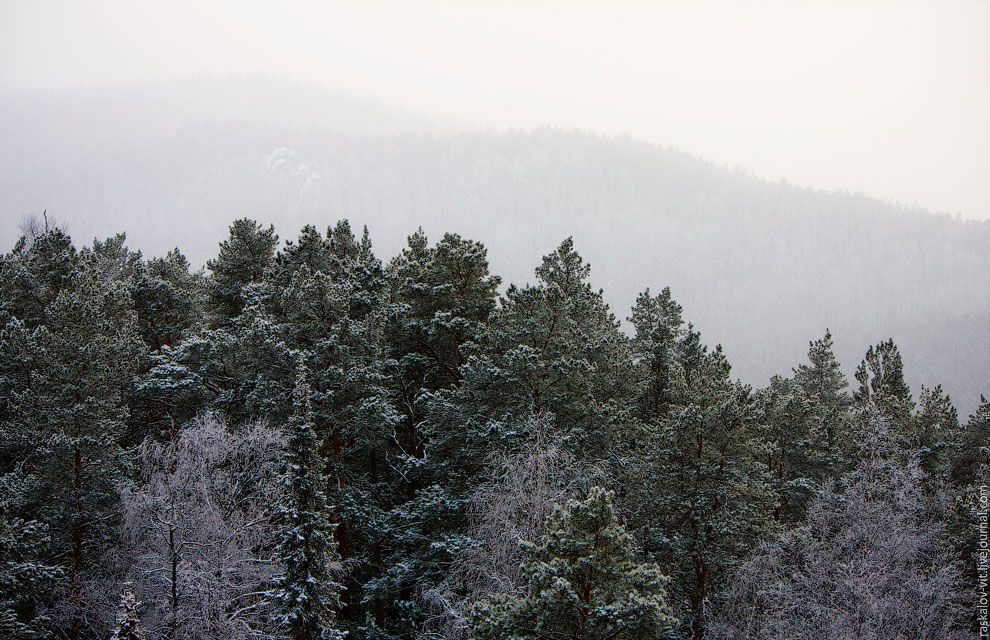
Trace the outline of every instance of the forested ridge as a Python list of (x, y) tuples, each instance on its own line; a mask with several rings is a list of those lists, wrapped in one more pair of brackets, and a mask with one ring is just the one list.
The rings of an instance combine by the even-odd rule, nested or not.
[(567, 129), (487, 130), (405, 114), (378, 105), (270, 79), (232, 78), (0, 95), (0, 191), (3, 195), (0, 246), (13, 246), (20, 217), (46, 209), (79, 238), (106, 237), (126, 228), (131, 245), (157, 256), (178, 245), (194, 267), (206, 266), (232, 219), (246, 216), (290, 234), (310, 222), (345, 218), (371, 229), (379, 256), (389, 258), (403, 249), (406, 235), (420, 226), (433, 238), (451, 230), (486, 242), (493, 271), (507, 283), (530, 283), (533, 265), (564, 237), (572, 236), (594, 269), (591, 279), (622, 322), (642, 288), (670, 286), (692, 321), (712, 344), (721, 343), (741, 380), (756, 385), (795, 366), (809, 338), (831, 327), (836, 355), (850, 379), (865, 350), (881, 336), (896, 336), (912, 392), (940, 383), (966, 415), (974, 411), (990, 380), (990, 224), (847, 192), (806, 188), (720, 165), (679, 150), (625, 136), (609, 136)]
[(847, 380), (827, 326), (805, 339), (808, 355), (757, 388), (737, 380), (722, 347), (707, 345), (671, 289), (642, 290), (630, 311), (614, 312), (590, 282), (591, 268), (570, 238), (547, 250), (527, 285), (502, 284), (481, 242), (450, 233), (432, 238), (418, 230), (387, 263), (377, 258), (367, 229), (357, 233), (346, 220), (281, 241), (273, 227), (238, 218), (205, 270), (193, 270), (179, 248), (152, 259), (128, 248), (122, 233), (78, 249), (64, 229), (36, 219), (0, 264), (0, 638), (41, 638), (429, 638), (638, 639), (965, 638), (976, 631), (978, 486), (988, 484), (990, 402), (963, 418), (938, 384), (912, 394), (895, 336), (878, 335)]

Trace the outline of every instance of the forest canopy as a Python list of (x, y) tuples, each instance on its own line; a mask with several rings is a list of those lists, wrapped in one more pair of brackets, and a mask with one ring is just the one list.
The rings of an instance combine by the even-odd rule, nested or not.
[(273, 227), (239, 218), (205, 269), (194, 270), (179, 248), (151, 259), (129, 248), (123, 233), (79, 248), (64, 230), (46, 221), (30, 225), (0, 265), (0, 638), (20, 639), (471, 638), (565, 639), (878, 637), (907, 640), (972, 637), (976, 627), (978, 490), (989, 482), (990, 402), (962, 419), (940, 385), (911, 392), (896, 340), (878, 335), (849, 380), (843, 373), (827, 326), (809, 340), (806, 358), (756, 388), (738, 381), (721, 346), (708, 346), (669, 289), (642, 291), (631, 310), (616, 317), (570, 237), (544, 256), (528, 285), (502, 284), (482, 243), (450, 233), (431, 240), (421, 229), (386, 263), (375, 255), (368, 229), (356, 233), (345, 219), (324, 229), (309, 225), (283, 243)]

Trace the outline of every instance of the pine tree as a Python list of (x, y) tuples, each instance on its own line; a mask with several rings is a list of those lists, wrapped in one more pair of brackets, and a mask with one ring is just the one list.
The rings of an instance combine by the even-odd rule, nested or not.
[(396, 438), (408, 455), (421, 459), (427, 438), (420, 430), (425, 418), (425, 401), (427, 393), (449, 388), (462, 380), (461, 366), (465, 364), (464, 344), (476, 336), (480, 324), (488, 320), (495, 307), (495, 292), (500, 279), (489, 274), (486, 252), (482, 244), (447, 233), (435, 247), (429, 247), (426, 236), (420, 230), (408, 239), (408, 247), (388, 266), (389, 304), (386, 310), (385, 338), (387, 363), (393, 382), (393, 401), (405, 415)]
[(67, 634), (78, 638), (84, 623), (84, 610), (96, 604), (83, 591), (88, 574), (98, 569), (100, 556), (113, 540), (118, 480), (126, 465), (120, 442), (127, 414), (121, 395), (131, 381), (143, 351), (129, 297), (123, 282), (103, 282), (91, 256), (77, 262), (75, 272), (60, 281), (58, 294), (43, 308), (40, 323), (32, 327), (16, 316), (3, 329), (0, 347), (3, 361), (9, 364), (2, 381), (6, 402), (4, 430), (17, 433), (16, 441), (25, 445), (12, 453), (12, 461), (30, 470), (31, 481), (24, 484), (27, 494), (18, 498), (50, 527), (53, 555), (63, 561), (69, 581), (67, 599), (60, 611), (72, 620)]
[(756, 399), (763, 413), (762, 420), (767, 427), (766, 438), (767, 442), (766, 459), (779, 500), (774, 509), (774, 519), (783, 522), (796, 522), (803, 518), (806, 506), (824, 481), (842, 471), (845, 453), (851, 451), (852, 441), (848, 411), (851, 401), (843, 389), (848, 385), (834, 356), (831, 332), (827, 330), (824, 337), (809, 344), (808, 363), (795, 367), (793, 380), (774, 376), (769, 386), (756, 393)]
[(468, 509), (469, 528), (466, 534), (472, 543), (452, 560), (442, 583), (424, 594), (424, 598), (431, 606), (432, 619), (424, 631), (443, 637), (458, 637), (466, 627), (466, 616), (472, 604), (489, 595), (521, 592), (524, 586), (522, 564), (526, 557), (519, 543), (524, 540), (537, 540), (547, 533), (547, 524), (554, 508), (569, 499), (587, 495), (589, 489), (607, 480), (601, 466), (580, 461), (561, 444), (550, 416), (531, 416), (519, 430), (527, 434), (526, 440), (513, 449), (497, 451), (490, 456), (484, 478), (472, 489)]
[(144, 640), (145, 637), (140, 625), (140, 619), (138, 613), (139, 601), (138, 603), (129, 583), (125, 583), (117, 612), (117, 624), (110, 640)]
[(472, 610), (471, 625), (480, 638), (607, 640), (655, 639), (671, 630), (677, 624), (665, 599), (666, 579), (656, 566), (637, 562), (632, 539), (619, 522), (612, 503), (612, 494), (595, 486), (584, 500), (569, 500), (565, 505), (556, 507), (547, 524), (547, 533), (538, 543), (524, 542), (525, 563), (523, 569), (526, 585), (525, 593), (493, 596), (476, 604)]
[(340, 606), (339, 595), (341, 587), (336, 579), (334, 565), (339, 559), (331, 525), (328, 520), (329, 509), (325, 492), (325, 483), (317, 451), (318, 439), (312, 424), (311, 391), (306, 379), (306, 369), (299, 366), (293, 402), (293, 414), (288, 427), (286, 485), (286, 504), (280, 515), (282, 530), (277, 555), (286, 568), (276, 582), (271, 598), (288, 637), (294, 640), (325, 640), (344, 637), (335, 625), (335, 615)]
[(447, 233), (432, 248), (421, 230), (408, 238), (408, 247), (390, 263), (386, 271), (387, 284), (382, 331), (382, 392), (374, 401), (389, 430), (391, 465), (398, 470), (391, 508), (377, 527), (372, 556), (377, 574), (363, 586), (364, 598), (370, 605), (369, 635), (376, 637), (407, 637), (418, 630), (430, 616), (420, 599), (420, 592), (439, 584), (452, 557), (464, 547), (462, 503), (448, 494), (445, 484), (446, 460), (442, 454), (428, 459), (427, 449), (444, 440), (447, 431), (433, 428), (432, 416), (446, 407), (434, 407), (434, 395), (463, 385), (462, 367), (467, 357), (465, 350), (495, 308), (495, 291), (500, 280), (489, 273), (486, 250), (482, 244)]
[(126, 234), (119, 233), (102, 241), (94, 238), (92, 247), (86, 247), (80, 253), (82, 259), (88, 262), (98, 281), (105, 284), (120, 283), (129, 289), (133, 284), (143, 260), (140, 251), (131, 251), (126, 245)]
[(569, 237), (535, 269), (539, 285), (522, 288), (510, 286), (497, 309), (473, 343), (465, 346), (464, 383), (433, 397), (435, 419), (428, 423), (433, 456), (447, 461), (448, 473), (459, 487), (480, 470), (478, 465), (484, 458), (485, 441), (515, 437), (506, 430), (507, 425), (524, 423), (529, 414), (553, 413), (569, 449), (582, 456), (598, 460), (619, 460), (630, 443), (632, 412), (639, 391), (627, 338), (620, 332), (618, 323), (605, 302), (601, 291), (594, 291), (588, 281), (590, 268), (576, 251)]
[[(169, 254), (167, 261), (149, 262), (135, 286), (143, 333), (153, 352), (134, 392), (132, 403), (153, 422), (165, 425), (180, 425), (205, 409), (218, 410), (237, 419), (256, 417), (255, 407), (246, 407), (241, 386), (248, 375), (243, 372), (244, 349), (239, 349), (239, 323), (249, 322), (240, 318), (243, 311), (258, 294), (273, 263), (278, 238), (271, 226), (266, 229), (249, 219), (238, 219), (231, 225), (229, 238), (220, 245), (219, 255), (207, 264), (212, 273), (203, 281), (199, 275), (190, 276), (182, 254)], [(209, 328), (202, 328), (190, 314), (197, 314), (203, 308), (209, 317)], [(282, 384), (283, 397), (292, 391)], [(291, 380), (291, 364), (286, 378)]]
[(137, 381), (131, 395), (131, 404), (139, 409), (138, 417), (147, 417), (149, 428), (155, 425), (171, 430), (189, 421), (202, 411), (216, 410), (229, 415), (237, 414), (237, 378), (240, 362), (236, 344), (236, 336), (224, 329), (193, 331), (175, 346), (164, 346), (158, 354), (150, 354), (147, 369)]
[[(401, 479), (395, 472), (394, 426), (398, 420), (388, 400), (388, 379), (383, 371), (382, 336), (383, 276), (381, 264), (373, 254), (367, 228), (360, 240), (354, 237), (348, 222), (343, 220), (327, 230), (325, 238), (305, 230), (295, 246), (286, 248), (273, 271), (272, 282), (284, 281), (287, 285), (269, 295), (265, 310), (278, 330), (278, 337), (310, 364), (309, 380), (313, 389), (313, 414), (334, 508), (334, 533), (340, 555), (355, 569), (349, 573), (338, 625), (356, 630), (373, 609), (380, 618), (381, 604), (363, 602), (362, 586), (382, 569), (381, 537), (384, 515), (402, 489)], [(279, 367), (261, 367), (258, 378), (269, 380)], [(268, 396), (278, 385), (266, 382)], [(295, 269), (290, 275), (279, 270)]]
[(270, 280), (275, 287), (283, 287), (288, 285), (293, 275), (305, 266), (314, 272), (329, 272), (331, 263), (331, 248), (329, 239), (324, 237), (313, 225), (305, 225), (295, 241), (287, 240), (284, 248), (275, 256), (270, 276)]
[(689, 331), (681, 345), (678, 385), (685, 395), (663, 420), (647, 425), (626, 488), (625, 499), (635, 531), (647, 554), (675, 579), (671, 589), (678, 605), (675, 609), (696, 640), (703, 636), (705, 605), (725, 580), (729, 571), (748, 551), (758, 538), (772, 528), (771, 518), (776, 499), (766, 459), (768, 448), (763, 418), (749, 388), (729, 380), (729, 366), (720, 348), (710, 352), (701, 346), (697, 334)]
[(771, 475), (771, 481), (778, 498), (773, 510), (773, 518), (779, 522), (796, 522), (802, 518), (808, 501), (815, 495), (820, 482), (826, 475), (830, 466), (837, 458), (828, 448), (827, 437), (816, 429), (817, 423), (799, 387), (792, 380), (774, 376), (767, 387), (758, 391), (755, 398), (761, 412), (761, 420), (767, 427), (765, 438), (768, 446), (765, 452), (765, 460)]
[(70, 286), (80, 263), (80, 258), (69, 236), (62, 229), (54, 228), (32, 238), (23, 237), (18, 241), (11, 253), (3, 257), (0, 268), (0, 298), (6, 318), (16, 317), (31, 330), (44, 322), (45, 308), (52, 303), (61, 291)]
[(349, 573), (338, 624), (353, 631), (365, 620), (367, 607), (383, 610), (378, 602), (366, 606), (361, 599), (362, 586), (383, 568), (382, 534), (384, 514), (404, 487), (395, 462), (395, 425), (399, 420), (390, 400), (389, 381), (383, 370), (382, 338), (384, 281), (381, 264), (373, 254), (367, 228), (360, 239), (354, 237), (347, 222), (342, 220), (322, 234), (309, 225), (275, 257), (260, 279), (241, 288), (242, 311), (222, 328), (191, 333), (175, 346), (163, 348), (137, 389), (142, 400), (161, 409), (176, 425), (187, 421), (203, 408), (220, 411), (236, 423), (261, 417), (277, 424), (291, 417), (294, 372), (300, 361), (308, 367), (307, 380), (311, 388), (313, 428), (316, 434), (321, 471), (330, 480), (327, 490), (336, 508), (330, 516), (339, 554), (355, 569)]
[[(954, 497), (952, 518), (949, 522), (949, 535), (957, 556), (964, 561), (965, 585), (979, 584), (981, 563), (986, 557), (981, 558), (982, 549), (980, 544), (981, 524), (986, 522), (986, 505), (983, 499), (981, 487), (990, 486), (990, 400), (981, 395), (978, 408), (947, 444), (946, 451), (949, 463), (950, 496)], [(975, 622), (975, 615), (970, 619)]]
[(203, 306), (202, 273), (190, 273), (188, 259), (177, 249), (173, 249), (163, 258), (153, 258), (137, 266), (132, 291), (132, 296), (142, 338), (152, 353), (159, 353), (163, 347), (176, 345), (197, 324), (199, 314)]
[(638, 296), (629, 319), (635, 331), (631, 344), (634, 360), (642, 371), (641, 375), (645, 382), (637, 413), (639, 418), (647, 422), (665, 417), (678, 401), (682, 399), (683, 391), (674, 387), (680, 376), (678, 371), (681, 342), (691, 330), (683, 327), (682, 308), (672, 297), (669, 287), (665, 287), (660, 294), (654, 297), (648, 289)]
[(628, 344), (599, 292), (593, 291), (587, 281), (589, 270), (568, 239), (537, 268), (538, 286), (522, 288), (510, 287), (497, 310), (494, 306), (495, 279), (488, 276), (483, 248), (451, 237), (430, 250), (422, 233), (410, 238), (410, 247), (392, 273), (424, 274), (395, 281), (405, 297), (401, 328), (398, 355), (395, 379), (403, 383), (393, 400), (404, 414), (397, 440), (408, 457), (409, 500), (392, 510), (389, 545), (395, 550), (388, 574), (367, 588), (377, 598), (407, 600), (391, 632), (398, 636), (422, 625), (428, 617), (415, 593), (431, 590), (445, 578), (445, 567), (470, 544), (466, 507), (472, 489), (480, 482), (489, 453), (521, 441), (532, 415), (554, 413), (569, 451), (597, 460), (618, 459), (629, 444), (627, 423), (634, 396), (630, 389)]
[(247, 294), (248, 306), (231, 327), (236, 364), (233, 398), (234, 416), (264, 415), (271, 420), (284, 420), (291, 405), (291, 381), (294, 364), (300, 359), (309, 367), (308, 379), (312, 392), (312, 416), (324, 473), (330, 481), (327, 490), (335, 506), (332, 519), (338, 552), (355, 570), (348, 575), (338, 625), (354, 630), (366, 618), (360, 588), (381, 567), (381, 552), (378, 546), (383, 512), (395, 502), (392, 496), (402, 488), (391, 461), (395, 447), (391, 436), (396, 419), (386, 397), (387, 378), (382, 372), (382, 266), (372, 252), (367, 230), (361, 239), (355, 238), (347, 221), (340, 221), (323, 235), (308, 226), (278, 254), (263, 282), (252, 286)]
[(952, 444), (951, 467), (951, 480), (957, 487), (973, 487), (990, 479), (990, 400), (981, 395), (978, 408), (960, 431)]
[[(162, 354), (202, 328), (202, 313), (205, 307), (205, 292), (202, 272), (190, 273), (188, 260), (175, 248), (163, 258), (155, 258), (136, 264), (129, 288), (137, 321), (137, 328), (148, 352), (141, 362), (136, 375), (140, 379), (147, 379), (149, 372), (165, 359)], [(172, 393), (158, 395), (140, 383), (127, 390), (126, 399), (130, 414), (126, 442), (136, 444), (149, 435), (157, 436), (176, 427), (176, 399)], [(198, 408), (194, 402), (183, 402), (183, 408), (194, 413)]]
[(816, 436), (824, 439), (826, 449), (836, 455), (848, 450), (851, 445), (847, 413), (852, 401), (845, 389), (849, 386), (834, 354), (832, 335), (827, 329), (824, 337), (809, 344), (808, 358), (810, 364), (800, 364), (794, 371), (793, 380), (800, 389), (803, 400), (807, 403)]
[[(184, 257), (177, 253), (160, 262), (149, 261), (147, 268), (140, 273), (135, 289), (143, 333), (153, 352), (131, 400), (151, 422), (165, 426), (184, 424), (202, 410), (218, 410), (239, 420), (259, 416), (256, 407), (245, 406), (242, 385), (247, 374), (243, 372), (245, 351), (239, 347), (239, 323), (250, 322), (239, 317), (263, 285), (273, 263), (278, 238), (271, 226), (266, 229), (249, 219), (238, 219), (231, 225), (229, 238), (220, 244), (220, 254), (206, 264), (212, 273), (205, 278), (188, 274)], [(207, 312), (210, 327), (205, 328), (189, 314), (198, 314), (201, 309)], [(281, 385), (285, 399), (291, 392), (291, 383)], [(292, 364), (284, 372), (289, 381), (292, 376)]]
[(364, 250), (350, 233), (348, 224), (343, 220), (323, 238), (312, 226), (304, 228), (297, 242), (291, 242), (278, 255), (262, 281), (245, 288), (243, 295), (246, 306), (239, 317), (228, 325), (226, 331), (230, 336), (229, 397), (223, 400), (235, 417), (242, 418), (259, 415), (279, 420), (286, 418), (292, 391), (291, 378), (299, 354), (313, 372), (310, 381), (319, 398), (315, 406), (327, 424), (340, 421), (339, 411), (355, 403), (355, 393), (360, 396), (359, 383), (349, 377), (377, 357), (379, 318), (372, 316), (379, 309), (382, 284), (380, 264), (370, 252), (370, 240)]
[[(28, 234), (0, 262), (0, 637), (20, 639), (56, 632), (70, 639), (109, 636), (106, 556), (123, 539), (133, 554), (136, 579), (149, 634), (237, 635), (237, 627), (270, 637), (404, 639), (431, 635), (440, 617), (456, 632), (466, 632), (465, 603), (474, 603), (471, 620), (481, 638), (588, 638), (702, 637), (715, 598), (760, 537), (791, 526), (784, 555), (817, 547), (825, 556), (811, 585), (835, 563), (853, 566), (868, 556), (825, 544), (836, 529), (859, 535), (863, 521), (846, 526), (855, 514), (813, 495), (846, 468), (846, 459), (877, 413), (887, 415), (898, 445), (897, 463), (920, 456), (920, 470), (909, 467), (910, 482), (892, 484), (900, 515), (885, 521), (911, 532), (931, 505), (914, 502), (918, 486), (957, 508), (947, 536), (960, 555), (971, 553), (977, 506), (974, 485), (986, 482), (988, 403), (963, 427), (942, 387), (922, 388), (916, 411), (893, 340), (870, 347), (855, 376), (859, 387), (850, 401), (829, 332), (809, 345), (808, 362), (756, 392), (734, 380), (723, 350), (706, 348), (668, 289), (640, 294), (629, 318), (636, 334), (626, 338), (570, 238), (542, 259), (533, 285), (508, 287), (501, 299), (482, 244), (448, 233), (432, 246), (420, 230), (385, 269), (373, 254), (367, 229), (357, 238), (346, 220), (320, 231), (309, 225), (279, 252), (274, 228), (238, 219), (204, 277), (177, 251), (144, 262), (120, 234), (76, 252), (68, 235), (55, 228)], [(162, 441), (188, 443), (184, 454), (161, 455), (154, 476), (127, 485), (131, 448), (144, 438), (146, 454)], [(250, 435), (257, 420), (288, 425), (286, 447), (278, 434), (234, 456), (230, 438)], [(911, 593), (884, 586), (906, 600), (939, 584), (914, 566), (905, 575)], [(119, 637), (139, 637), (136, 599), (124, 596)], [(529, 450), (540, 424), (556, 423), (553, 455)], [(891, 505), (852, 493), (851, 505), (889, 515)], [(229, 427), (195, 428), (204, 409), (226, 416)], [(616, 489), (562, 505), (563, 501), (603, 482)], [(284, 501), (271, 464), (285, 449)], [(814, 547), (800, 523), (828, 523)], [(493, 511), (484, 534), (477, 526), (480, 499)], [(778, 572), (770, 588), (786, 590), (797, 575)], [(860, 602), (896, 608), (896, 601), (860, 594)]]
[[(58, 568), (49, 564), (44, 560), (49, 542), (47, 526), (35, 520), (28, 521), (10, 516), (7, 498), (0, 496), (0, 637), (9, 640), (33, 640), (46, 637), (50, 631), (51, 621), (39, 611), (61, 576)], [(0, 491), (14, 493), (14, 488), (10, 482), (1, 482)]]
[(936, 385), (933, 389), (922, 386), (917, 413), (914, 418), (914, 424), (909, 436), (908, 447), (920, 460), (921, 468), (928, 474), (942, 479), (949, 471), (953, 452), (953, 444), (960, 439), (960, 426), (957, 412), (950, 399), (943, 391), (941, 385)]
[(249, 284), (261, 282), (267, 270), (273, 261), (278, 238), (271, 225), (266, 229), (256, 222), (245, 218), (236, 220), (231, 226), (229, 238), (220, 244), (220, 252), (217, 258), (209, 261), (207, 265), (211, 272), (208, 284), (209, 298), (214, 326), (221, 327), (226, 326), (241, 313), (245, 305), (244, 290)]
[(629, 450), (620, 469), (623, 508), (629, 515), (629, 527), (649, 557), (673, 578), (670, 601), (686, 628), (682, 632), (700, 639), (703, 629), (704, 604), (719, 589), (731, 567), (747, 552), (757, 536), (771, 528), (773, 510), (778, 504), (772, 473), (774, 447), (768, 441), (765, 406), (746, 386), (730, 381), (730, 366), (720, 347), (710, 351), (702, 343), (700, 334), (682, 320), (680, 308), (666, 288), (658, 297), (647, 292), (639, 296), (630, 318), (636, 331), (632, 340), (640, 393), (637, 411), (636, 445)]
[(872, 406), (882, 411), (892, 422), (894, 429), (904, 437), (910, 428), (911, 413), (914, 407), (909, 388), (904, 379), (903, 364), (899, 350), (892, 339), (870, 346), (863, 360), (856, 370), (855, 377), (860, 384), (858, 390), (854, 392), (854, 399), (860, 408)]

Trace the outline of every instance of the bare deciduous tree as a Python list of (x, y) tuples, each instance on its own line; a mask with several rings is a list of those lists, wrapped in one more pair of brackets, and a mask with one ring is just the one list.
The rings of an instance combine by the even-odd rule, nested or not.
[(234, 639), (269, 636), (265, 608), (265, 589), (279, 568), (272, 554), (275, 537), (271, 517), (281, 495), (278, 459), (284, 442), (279, 432), (262, 424), (251, 424), (233, 432), (214, 416), (206, 416), (165, 443), (148, 440), (140, 447), (141, 483), (124, 489), (122, 497), (126, 551), (132, 557), (135, 594), (149, 607), (142, 619), (149, 638), (191, 639), (201, 638)]
[(865, 436), (858, 469), (825, 487), (809, 509), (807, 524), (773, 542), (763, 544), (740, 569), (709, 629), (712, 638), (743, 640), (823, 640), (833, 638), (863, 638), (891, 640), (947, 640), (971, 636), (965, 629), (966, 599), (960, 564), (953, 558), (944, 527), (944, 504), (924, 492), (924, 475), (916, 460), (903, 466), (892, 449), (884, 420), (874, 418)]
[(26, 242), (29, 246), (37, 238), (51, 230), (58, 229), (66, 230), (66, 227), (58, 222), (54, 216), (49, 216), (46, 209), (40, 216), (36, 214), (31, 213), (24, 215), (18, 228)]

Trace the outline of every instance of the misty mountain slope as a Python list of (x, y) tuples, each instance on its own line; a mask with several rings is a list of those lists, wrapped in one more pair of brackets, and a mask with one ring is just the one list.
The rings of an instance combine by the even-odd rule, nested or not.
[[(253, 110), (251, 104), (200, 111), (179, 100), (166, 118), (156, 115), (162, 99), (134, 90), (77, 101), (71, 94), (5, 98), (0, 129), (0, 206), (5, 223), (0, 238), (7, 249), (13, 244), (21, 216), (47, 208), (81, 241), (125, 230), (132, 246), (156, 255), (178, 245), (196, 265), (211, 257), (234, 217), (247, 216), (275, 224), (281, 238), (292, 238), (305, 222), (324, 226), (342, 217), (369, 227), (379, 255), (392, 256), (419, 225), (432, 237), (449, 230), (484, 241), (494, 270), (509, 282), (526, 283), (541, 256), (570, 234), (591, 266), (593, 283), (603, 288), (618, 317), (625, 318), (637, 292), (669, 285), (708, 343), (722, 342), (739, 376), (757, 385), (803, 361), (808, 342), (832, 328), (839, 357), (850, 375), (868, 345), (892, 335), (901, 347), (911, 385), (942, 383), (965, 412), (990, 388), (990, 223), (962, 221), (846, 193), (825, 193), (762, 180), (681, 153), (628, 139), (549, 129), (530, 132), (443, 131), (437, 123), (369, 109), (361, 126), (341, 115), (337, 123), (311, 115), (334, 98), (313, 98), (314, 107), (280, 119), (277, 99)], [(205, 90), (195, 102), (217, 98)], [(250, 101), (247, 89), (232, 100)]]

